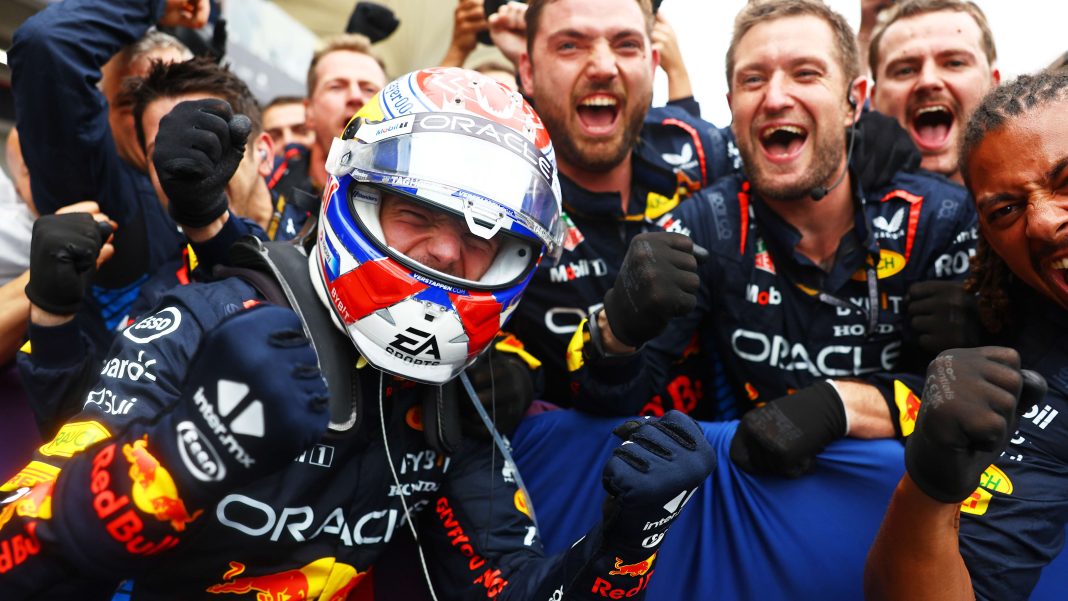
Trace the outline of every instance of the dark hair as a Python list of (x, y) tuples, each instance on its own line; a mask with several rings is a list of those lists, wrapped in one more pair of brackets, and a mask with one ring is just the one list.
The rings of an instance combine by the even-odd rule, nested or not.
[[(986, 95), (969, 120), (959, 151), (959, 170), (970, 191), (971, 185), (968, 162), (985, 137), (1011, 120), (1056, 101), (1068, 98), (1068, 73), (1043, 71), (1032, 75), (1024, 75), (995, 89)], [(1010, 293), (1015, 275), (980, 235), (976, 254), (972, 260), (972, 273), (966, 283), (966, 289), (979, 295), (979, 316), (988, 330), (996, 333), (1013, 323), (1010, 299)]]
[(158, 99), (200, 93), (217, 96), (227, 101), (231, 106), (235, 114), (244, 114), (251, 120), (253, 136), (262, 130), (261, 109), (246, 84), (225, 66), (216, 63), (210, 58), (198, 57), (187, 61), (171, 63), (155, 63), (145, 78), (128, 78), (123, 84), (123, 95), (132, 103), (134, 120), (137, 136), (142, 149), (146, 151), (146, 143), (142, 120), (145, 109), (152, 102)]
[[(540, 26), (541, 13), (547, 5), (556, 0), (528, 0), (525, 15), (526, 35), (527, 53), (533, 63), (533, 49), (534, 39)], [(655, 20), (652, 0), (635, 0), (639, 6), (645, 20), (646, 34), (651, 37)]]
[(872, 79), (877, 80), (877, 69), (880, 57), (879, 48), (886, 31), (892, 24), (902, 19), (938, 12), (961, 12), (970, 15), (980, 29), (980, 41), (989, 65), (993, 66), (997, 59), (997, 54), (992, 32), (985, 14), (974, 2), (963, 0), (906, 0), (895, 4), (881, 15), (874, 29), (869, 46), (869, 66)]
[(775, 19), (798, 16), (813, 16), (825, 21), (834, 33), (835, 48), (848, 87), (859, 77), (859, 53), (855, 35), (847, 20), (820, 0), (750, 0), (746, 6), (736, 15), (731, 39), (726, 55), (726, 75), (729, 90), (733, 89), (733, 73), (736, 62), (735, 51), (742, 38), (756, 25)]

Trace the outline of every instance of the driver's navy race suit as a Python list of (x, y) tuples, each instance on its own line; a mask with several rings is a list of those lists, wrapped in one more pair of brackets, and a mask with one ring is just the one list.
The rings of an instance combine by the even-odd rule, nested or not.
[[(668, 230), (686, 234), (711, 254), (699, 267), (701, 283), (695, 311), (670, 323), (663, 334), (646, 344), (641, 353), (609, 363), (588, 361), (575, 375), (574, 384), (590, 402), (617, 404), (628, 399), (637, 410), (639, 397), (663, 384), (669, 367), (698, 329), (710, 327), (742, 411), (783, 396), (823, 378), (863, 378), (878, 387), (890, 407), (897, 431), (910, 434), (919, 402), (909, 391), (922, 389), (922, 377), (893, 373), (908, 363), (909, 353), (903, 322), (907, 289), (913, 282), (935, 279), (959, 279), (967, 272), (976, 237), (976, 218), (973, 204), (965, 189), (931, 173), (899, 173), (882, 189), (855, 192), (855, 225), (841, 240), (832, 265), (827, 272), (794, 249), (802, 235), (769, 208), (740, 175), (723, 178), (671, 212)], [(614, 376), (622, 368), (634, 375), (624, 382)]]
[[(184, 468), (136, 455), (136, 444), (146, 435), (151, 450), (154, 422), (177, 402), (191, 402), (180, 395), (185, 374), (203, 337), (229, 315), (262, 301), (256, 291), (243, 280), (231, 278), (208, 284), (194, 284), (171, 290), (154, 312), (118, 335), (100, 378), (89, 393), (82, 412), (62, 428), (56, 438), (39, 449), (32, 463), (0, 488), (0, 586), (5, 600), (18, 599), (42, 590), (89, 599), (90, 584), (134, 578), (132, 599), (344, 599), (406, 525), (402, 496), (410, 507), (440, 599), (547, 599), (564, 596), (577, 599), (642, 598), (651, 576), (655, 551), (675, 514), (649, 515), (645, 530), (656, 535), (628, 551), (607, 543), (599, 525), (566, 552), (544, 559), (538, 534), (512, 470), (491, 449), (493, 443), (466, 439), (459, 450), (447, 456), (430, 448), (424, 433), (417, 385), (366, 366), (356, 372), (363, 417), (347, 431), (332, 431), (283, 469), (198, 507), (179, 491), (151, 486), (171, 479), (163, 473)], [(387, 441), (399, 485), (394, 482), (383, 446)], [(241, 419), (219, 410), (220, 421)], [(385, 411), (383, 427), (377, 407), (381, 397)]]
[[(631, 155), (633, 170), (629, 201), (624, 212), (620, 194), (588, 191), (562, 173), (560, 177), (566, 231), (563, 254), (557, 264), (543, 260), (524, 294), (524, 298), (508, 327), (544, 366), (546, 400), (608, 415), (660, 414), (669, 409), (681, 410), (700, 420), (714, 415), (714, 402), (698, 402), (703, 396), (713, 400), (730, 394), (722, 377), (719, 391), (712, 371), (719, 368), (719, 362), (698, 346), (698, 337), (688, 340), (686, 358), (674, 365), (664, 387), (650, 390), (627, 409), (613, 404), (591, 404), (569, 387), (568, 347), (580, 323), (602, 304), (605, 293), (612, 287), (631, 241), (639, 233), (659, 229), (670, 222), (670, 212), (697, 190), (737, 168), (729, 153), (731, 133), (694, 117), (679, 107), (667, 106), (649, 110), (638, 145)], [(622, 369), (613, 375), (628, 380), (633, 374)]]

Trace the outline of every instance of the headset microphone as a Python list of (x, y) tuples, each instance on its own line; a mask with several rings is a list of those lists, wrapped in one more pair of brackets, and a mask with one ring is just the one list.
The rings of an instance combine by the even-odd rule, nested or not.
[[(813, 201), (818, 201), (825, 197), (828, 193), (843, 182), (848, 171), (852, 156), (857, 135), (856, 128), (857, 121), (855, 119), (850, 126), (850, 142), (847, 151), (846, 164), (840, 176), (829, 186), (816, 186), (811, 189), (809, 194)], [(857, 105), (854, 97), (851, 94), (848, 98), (849, 105), (855, 110)]]

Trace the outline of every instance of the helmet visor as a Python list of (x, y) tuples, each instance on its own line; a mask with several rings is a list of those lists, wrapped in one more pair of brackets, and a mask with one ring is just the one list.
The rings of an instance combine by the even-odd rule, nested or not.
[(516, 235), (509, 230), (503, 230), (489, 238), (473, 234), (467, 222), (468, 217), (455, 211), (443, 208), (441, 203), (429, 201), (427, 192), (417, 196), (400, 193), (394, 189), (354, 182), (349, 191), (349, 205), (358, 225), (385, 253), (425, 278), (461, 289), (493, 291), (513, 286), (528, 276), (540, 253), (541, 242), (535, 237)]
[(335, 175), (349, 174), (356, 180), (383, 186), (439, 204), (444, 208), (463, 215), (474, 233), (488, 239), (503, 228), (519, 235), (536, 236), (550, 254), (557, 254), (564, 236), (559, 214), (559, 189), (552, 163), (535, 146), (514, 130), (474, 116), (436, 113), (410, 116), (360, 127), (352, 140), (335, 140), (327, 164), (328, 171)]

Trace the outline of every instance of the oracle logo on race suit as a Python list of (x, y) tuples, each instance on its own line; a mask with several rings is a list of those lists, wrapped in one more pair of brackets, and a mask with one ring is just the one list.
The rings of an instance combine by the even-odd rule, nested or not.
[(814, 377), (827, 376), (853, 376), (884, 371), (891, 371), (898, 363), (901, 341), (891, 341), (879, 348), (848, 345), (828, 345), (811, 350), (802, 343), (792, 342), (777, 334), (770, 336), (761, 332), (738, 328), (731, 334), (731, 347), (736, 356), (748, 362), (762, 364), (788, 371), (806, 371)]
[[(315, 508), (308, 506), (276, 508), (269, 504), (242, 494), (235, 493), (226, 496), (216, 507), (216, 517), (220, 524), (252, 537), (267, 537), (271, 541), (276, 542), (283, 538), (299, 542), (314, 539), (323, 535), (335, 535), (346, 547), (388, 543), (397, 530), (405, 525), (404, 512), (393, 508), (370, 511), (354, 518), (348, 507), (335, 507), (327, 516), (316, 515)], [(415, 514), (427, 506), (429, 501), (423, 499), (409, 505), (410, 512)]]

